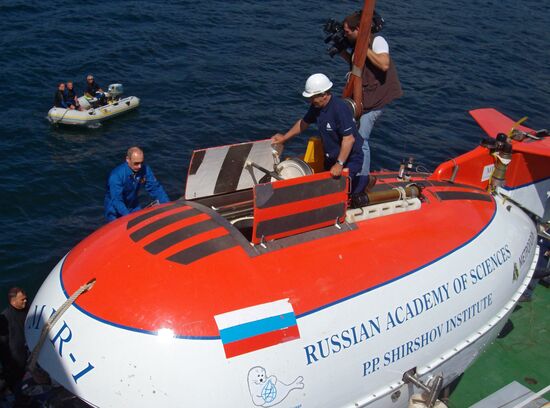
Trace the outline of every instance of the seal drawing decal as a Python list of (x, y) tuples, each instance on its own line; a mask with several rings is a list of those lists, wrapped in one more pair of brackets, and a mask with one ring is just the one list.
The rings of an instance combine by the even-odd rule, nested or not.
[(270, 407), (277, 405), (285, 399), (292, 390), (304, 388), (303, 377), (299, 376), (294, 381), (289, 384), (284, 383), (278, 380), (276, 376), (272, 375), (268, 377), (265, 368), (259, 366), (255, 366), (249, 370), (247, 379), (249, 391), (253, 402), (255, 406)]

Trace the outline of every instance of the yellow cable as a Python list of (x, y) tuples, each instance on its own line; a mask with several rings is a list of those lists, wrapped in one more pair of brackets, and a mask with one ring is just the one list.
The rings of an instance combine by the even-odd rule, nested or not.
[(511, 137), (514, 130), (529, 118), (526, 116), (525, 116), (513, 124), (512, 128), (509, 131), (507, 135), (509, 137)]

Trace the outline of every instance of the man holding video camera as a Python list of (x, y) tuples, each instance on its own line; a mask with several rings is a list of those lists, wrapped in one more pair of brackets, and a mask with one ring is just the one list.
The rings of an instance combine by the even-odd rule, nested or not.
[[(384, 106), (403, 95), (396, 68), (390, 56), (388, 43), (379, 33), (383, 27), (384, 21), (380, 15), (374, 12), (371, 27), (370, 45), (367, 51), (367, 56), (362, 73), (363, 94), (362, 99), (363, 111), (360, 118), (359, 133), (363, 139), (363, 148), (364, 158), (362, 174), (368, 174), (370, 167), (370, 150), (368, 142), (374, 123), (382, 114)], [(343, 43), (339, 41), (335, 42), (336, 51), (350, 64), (352, 56), (347, 50), (348, 45), (354, 48), (359, 35), (361, 15), (361, 11), (348, 15), (344, 20), (342, 27), (343, 34), (347, 41)], [(331, 49), (328, 53), (335, 54), (335, 50)]]

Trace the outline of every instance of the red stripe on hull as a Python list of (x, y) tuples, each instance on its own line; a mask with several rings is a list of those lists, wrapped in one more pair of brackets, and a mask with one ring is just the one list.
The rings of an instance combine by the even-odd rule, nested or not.
[(286, 342), (300, 338), (298, 326), (292, 326), (287, 328), (263, 334), (238, 341), (226, 344), (224, 346), (225, 353), (227, 358), (231, 358), (240, 355)]

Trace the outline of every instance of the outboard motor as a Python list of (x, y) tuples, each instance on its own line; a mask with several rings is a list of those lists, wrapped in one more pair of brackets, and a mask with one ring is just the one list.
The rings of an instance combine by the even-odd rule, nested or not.
[(120, 95), (124, 94), (123, 93), (123, 85), (121, 84), (110, 84), (108, 88), (108, 95), (112, 100), (116, 100), (120, 98)]

